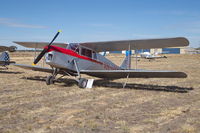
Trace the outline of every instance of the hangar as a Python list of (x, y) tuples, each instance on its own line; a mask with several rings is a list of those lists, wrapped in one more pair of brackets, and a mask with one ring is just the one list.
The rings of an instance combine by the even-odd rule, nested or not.
[[(157, 53), (168, 54), (186, 54), (187, 52), (187, 48), (189, 47), (172, 47), (174, 48), (169, 48), (155, 49), (147, 49), (133, 50), (132, 51), (133, 54), (137, 53), (138, 54), (145, 52), (150, 52), (152, 54), (156, 53), (157, 51)], [(125, 51), (120, 52), (122, 51), (112, 51), (109, 53), (125, 53)]]

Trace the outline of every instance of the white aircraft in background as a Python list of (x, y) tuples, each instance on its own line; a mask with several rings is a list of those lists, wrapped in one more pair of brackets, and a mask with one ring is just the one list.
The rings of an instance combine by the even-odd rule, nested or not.
[(151, 60), (153, 59), (164, 58), (168, 58), (165, 56), (160, 56), (158, 52), (156, 52), (153, 54), (152, 54), (149, 52), (142, 52), (144, 53), (140, 53), (140, 58), (143, 58)]

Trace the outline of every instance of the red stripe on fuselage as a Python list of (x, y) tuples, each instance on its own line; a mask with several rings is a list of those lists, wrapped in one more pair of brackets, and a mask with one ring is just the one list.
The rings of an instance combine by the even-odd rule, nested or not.
[[(103, 68), (108, 69), (108, 68), (116, 70), (116, 68), (115, 68), (103, 63), (92, 59), (84, 56), (82, 56), (73, 51), (72, 50), (59, 47), (55, 46), (49, 46), (48, 52), (52, 51), (56, 51), (64, 54), (76, 57), (82, 59), (97, 63), (103, 65), (105, 65), (105, 67)], [(47, 49), (47, 46), (43, 47), (46, 49)]]

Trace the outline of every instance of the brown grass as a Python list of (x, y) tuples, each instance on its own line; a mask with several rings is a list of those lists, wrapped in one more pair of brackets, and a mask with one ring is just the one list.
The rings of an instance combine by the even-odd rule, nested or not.
[[(119, 133), (123, 132), (144, 133), (148, 132), (177, 133), (181, 132), (186, 133), (195, 133), (200, 131), (200, 78), (200, 55), (168, 55), (168, 59), (160, 59), (150, 62), (147, 60), (143, 59), (138, 62), (138, 68), (165, 70), (173, 70), (186, 72), (189, 76), (184, 79), (129, 79), (126, 88), (122, 89), (122, 85), (127, 79), (120, 79), (112, 81), (107, 81), (95, 78), (96, 79), (92, 89), (80, 89), (72, 78), (67, 77), (63, 82), (57, 82), (53, 85), (47, 86), (45, 82), (45, 77), (50, 74), (39, 72), (30, 71), (11, 66), (9, 66), (9, 70), (0, 70), (0, 132), (74, 132), (78, 133), (99, 132), (108, 132)], [(16, 52), (11, 54), (11, 58), (18, 63), (31, 64), (33, 60), (34, 53), (20, 53)], [(112, 60), (119, 66), (125, 55), (108, 55), (108, 58)], [(135, 60), (132, 58), (132, 68), (134, 68)], [(89, 78), (88, 76), (84, 75), (85, 77)]]

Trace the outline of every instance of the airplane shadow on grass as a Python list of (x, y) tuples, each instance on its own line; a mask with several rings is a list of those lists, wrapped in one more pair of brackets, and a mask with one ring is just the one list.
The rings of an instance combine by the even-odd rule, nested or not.
[[(123, 88), (123, 83), (116, 82), (110, 81), (112, 80), (100, 79), (96, 79), (98, 80), (94, 80), (93, 86), (96, 87), (106, 87), (111, 88), (124, 89), (142, 90), (153, 91), (171, 92), (183, 93), (187, 93), (189, 91), (194, 89), (192, 87), (188, 87), (170, 86), (163, 86), (157, 85), (145, 84), (127, 83), (125, 87), (126, 88)], [(73, 79), (62, 78), (55, 82), (58, 83), (65, 83), (64, 85), (60, 85), (66, 87), (70, 87), (74, 85), (75, 85), (79, 84)], [(22, 77), (22, 79), (33, 80), (41, 81), (44, 82), (46, 81), (46, 77), (38, 76), (34, 76), (36, 77)]]
[(123, 88), (123, 83), (115, 82), (108, 80), (97, 80), (94, 82), (94, 86), (105, 87), (114, 88), (123, 89), (129, 89), (140, 90), (155, 91), (172, 92), (182, 93), (186, 93), (191, 90), (193, 90), (193, 88), (191, 87), (187, 87), (171, 86), (164, 86), (156, 85), (148, 84), (144, 84), (128, 83), (126, 84), (125, 88)]
[[(74, 85), (75, 85), (79, 84), (75, 81), (76, 80), (63, 78), (58, 80), (54, 83), (66, 83), (63, 85), (62, 86), (70, 87)], [(48, 77), (44, 76), (41, 76), (27, 77), (23, 76), (25, 77), (23, 77), (20, 79), (31, 80), (40, 81), (45, 83), (46, 82), (46, 78)]]
[(0, 70), (0, 73), (9, 74), (22, 74), (24, 72), (18, 72), (8, 71)]

